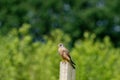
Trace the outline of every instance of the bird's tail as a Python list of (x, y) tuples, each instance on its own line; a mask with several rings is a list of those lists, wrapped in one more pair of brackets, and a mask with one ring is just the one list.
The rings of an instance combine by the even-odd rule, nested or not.
[(73, 59), (70, 60), (72, 64), (77, 65), (71, 60)]
[(71, 64), (74, 69), (75, 69), (75, 66), (72, 64)]
[(75, 69), (75, 65), (74, 67), (75, 63), (71, 60), (70, 61), (71, 66)]

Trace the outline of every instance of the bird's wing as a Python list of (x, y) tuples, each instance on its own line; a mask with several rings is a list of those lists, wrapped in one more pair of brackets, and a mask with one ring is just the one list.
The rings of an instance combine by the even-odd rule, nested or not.
[(63, 55), (62, 55), (65, 60), (70, 61), (70, 57), (64, 52)]
[(69, 50), (65, 48), (63, 48), (63, 52), (66, 52), (64, 53), (69, 54)]
[(69, 54), (69, 51), (65, 48), (63, 48), (63, 57), (67, 60), (69, 61), (71, 58)]

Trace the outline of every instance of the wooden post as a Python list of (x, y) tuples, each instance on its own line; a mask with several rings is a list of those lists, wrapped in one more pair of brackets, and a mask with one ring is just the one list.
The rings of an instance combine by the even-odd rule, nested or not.
[(60, 62), (60, 80), (75, 80), (75, 69), (73, 69), (73, 67), (67, 62)]

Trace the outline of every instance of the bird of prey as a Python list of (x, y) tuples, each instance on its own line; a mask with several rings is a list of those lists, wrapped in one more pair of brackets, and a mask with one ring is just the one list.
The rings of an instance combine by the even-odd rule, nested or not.
[(70, 55), (68, 49), (64, 47), (65, 46), (61, 43), (59, 43), (58, 46), (58, 48), (59, 46), (58, 51), (63, 60), (69, 62), (74, 69), (75, 69), (75, 65), (74, 67), (75, 64), (72, 60)]

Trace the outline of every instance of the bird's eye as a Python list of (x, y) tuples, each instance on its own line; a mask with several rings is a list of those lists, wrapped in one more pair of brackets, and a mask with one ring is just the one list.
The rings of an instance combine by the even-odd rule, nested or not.
[(57, 45), (60, 47), (64, 45), (62, 44)]

